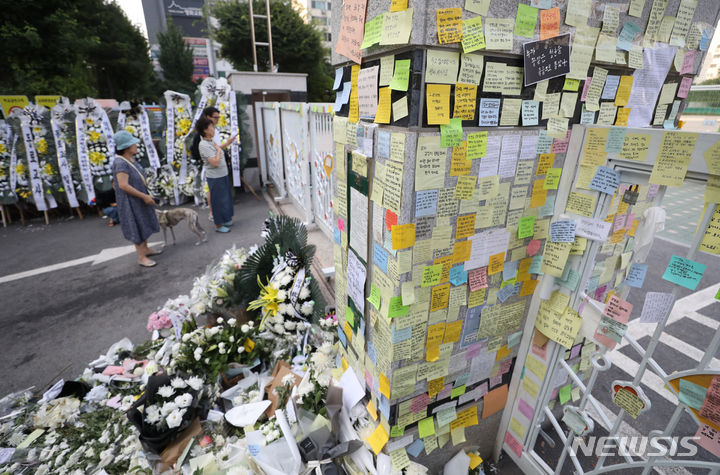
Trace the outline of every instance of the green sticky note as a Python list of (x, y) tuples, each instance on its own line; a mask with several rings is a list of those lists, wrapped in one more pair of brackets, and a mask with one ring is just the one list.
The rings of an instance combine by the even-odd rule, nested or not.
[(466, 385), (463, 385), (456, 388), (453, 388), (451, 392), (451, 399), (453, 399), (460, 396), (461, 395), (465, 394), (466, 390)]
[(434, 435), (435, 433), (434, 420), (434, 416), (430, 416), (430, 417), (420, 420), (418, 424), (419, 438), (423, 438)]
[(572, 384), (567, 384), (559, 389), (559, 396), (560, 402), (561, 404), (565, 404), (567, 402), (571, 399), (572, 391)]
[(566, 76), (563, 88), (564, 91), (570, 91), (577, 92), (579, 89), (580, 81), (581, 80), (568, 78)]
[(366, 299), (371, 303), (372, 303), (375, 308), (379, 310), (381, 307), (381, 294), (379, 289), (376, 285), (372, 284), (371, 283), (371, 287), (370, 296)]
[(423, 269), (423, 271), (421, 283), (421, 287), (430, 287), (439, 284), (442, 276), (443, 264), (435, 264), (437, 265), (425, 266)]
[(487, 148), (487, 140), (488, 134), (485, 130), (484, 132), (470, 133), (467, 136), (467, 144), (466, 159), (472, 159), (485, 157)]
[(523, 4), (519, 4), (516, 17), (514, 34), (518, 36), (529, 38), (533, 38), (537, 20), (538, 12), (536, 8)]
[(703, 387), (684, 379), (680, 379), (679, 390), (679, 401), (691, 408), (698, 410), (700, 410), (707, 394), (707, 388)]
[(361, 47), (363, 49), (367, 48), (380, 42), (383, 24), (383, 20), (384, 14), (380, 14), (365, 24), (365, 30), (363, 40)]
[(396, 60), (392, 79), (389, 86), (391, 90), (404, 91), (408, 91), (408, 86), (410, 74), (410, 68), (411, 60)]
[(410, 306), (402, 306), (402, 296), (397, 296), (395, 297), (391, 297), (389, 303), (388, 318), (393, 318), (408, 315)]
[(675, 255), (673, 255), (662, 277), (663, 279), (684, 287), (694, 291), (699, 283), (708, 265), (703, 264)]
[[(19, 449), (23, 449), (28, 447), (46, 431), (43, 429), (36, 429), (31, 433), (15, 448)], [(433, 431), (434, 434), (434, 428)]]
[(463, 32), (462, 45), (464, 53), (469, 53), (486, 47), (485, 39), (482, 26), (482, 16), (478, 16), (463, 21)]
[(562, 170), (561, 168), (549, 168), (546, 173), (546, 177), (544, 182), (543, 189), (547, 190), (552, 189), (557, 189), (559, 184), (560, 179)]
[(720, 288), (715, 296), (715, 299), (718, 300), (720, 300)]
[(390, 437), (399, 437), (404, 435), (404, 427), (401, 427), (396, 425), (391, 427)]
[(348, 323), (350, 326), (354, 328), (354, 314), (352, 310), (348, 305), (346, 308), (346, 312), (345, 319)]
[(462, 119), (458, 118), (449, 119), (449, 124), (440, 124), (441, 134), (441, 147), (449, 147), (460, 146), (462, 143), (463, 134), (462, 123)]
[(535, 216), (526, 216), (519, 219), (518, 225), (518, 238), (521, 239), (528, 237), (534, 236), (534, 228)]

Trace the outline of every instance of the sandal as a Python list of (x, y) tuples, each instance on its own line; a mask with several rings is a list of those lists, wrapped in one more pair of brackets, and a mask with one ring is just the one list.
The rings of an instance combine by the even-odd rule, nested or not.
[(157, 250), (151, 250), (151, 252), (146, 254), (146, 258), (148, 256), (153, 256), (158, 255), (163, 253), (164, 249), (161, 249)]
[(112, 220), (110, 220), (107, 225), (109, 227), (113, 227), (115, 226), (115, 222)]
[(153, 267), (157, 265), (157, 262), (150, 260), (148, 261), (151, 263), (148, 263), (138, 262), (139, 265), (143, 267)]

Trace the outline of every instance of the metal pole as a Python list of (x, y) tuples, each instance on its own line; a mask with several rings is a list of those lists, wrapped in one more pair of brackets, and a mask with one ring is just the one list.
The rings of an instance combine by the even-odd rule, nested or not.
[(268, 37), (269, 52), (270, 64), (270, 72), (274, 72), (275, 65), (274, 62), (272, 41), (271, 18), (270, 5), (269, 0), (266, 0), (266, 9)]
[(254, 18), (253, 5), (253, 0), (248, 0), (249, 6), (249, 13), (250, 21), (251, 35), (253, 55), (253, 60), (254, 64), (253, 67), (255, 72), (259, 71), (258, 70), (257, 58), (255, 36)]

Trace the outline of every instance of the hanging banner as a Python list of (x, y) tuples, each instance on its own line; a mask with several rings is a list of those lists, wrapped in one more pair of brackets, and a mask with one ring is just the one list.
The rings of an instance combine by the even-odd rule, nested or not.
[(35, 95), (35, 103), (39, 106), (45, 107), (50, 110), (56, 105), (61, 98), (61, 95)]
[(44, 197), (43, 189), (38, 162), (37, 153), (35, 149), (32, 132), (28, 124), (22, 120), (21, 125), (22, 134), (24, 142), (29, 171), (30, 173), (31, 189), (36, 208), (40, 211), (47, 211), (47, 206)]
[(95, 195), (93, 182), (93, 178), (90, 166), (89, 157), (87, 147), (87, 143), (83, 125), (86, 118), (86, 113), (76, 114), (75, 124), (76, 129), (77, 155), (81, 176), (87, 195), (88, 205), (95, 205)]
[(233, 183), (236, 188), (242, 186), (241, 175), (239, 149), (239, 138), (237, 136), (239, 130), (238, 123), (238, 118), (236, 102), (236, 96), (233, 90), (229, 90), (230, 102), (230, 134), (235, 138), (231, 144), (231, 161), (233, 176)]
[(101, 119), (102, 127), (105, 137), (108, 150), (108, 156), (110, 160), (111, 167), (115, 156), (115, 145), (113, 136), (114, 134), (112, 127), (106, 112), (103, 108), (98, 108), (101, 115)]
[[(71, 207), (76, 208), (79, 206), (69, 165), (67, 159), (64, 137), (63, 134), (58, 125), (59, 118), (53, 117), (51, 119), (51, 127), (56, 148), (59, 170), (68, 201)], [(51, 113), (55, 113), (54, 109)]]
[(142, 140), (145, 146), (150, 164), (154, 168), (158, 168), (161, 166), (159, 157), (154, 145), (152, 139), (149, 121), (146, 111), (141, 107), (141, 112), (139, 116), (141, 127)]
[(119, 113), (117, 121), (117, 129), (118, 131), (124, 129), (125, 129), (126, 123), (126, 115), (122, 109)]
[(0, 120), (0, 204), (9, 204), (17, 202), (17, 196), (13, 185), (12, 184), (15, 171), (13, 162), (14, 148), (14, 138), (11, 127), (4, 120)]
[(23, 110), (22, 109), (30, 104), (27, 96), (21, 95), (6, 95), (4, 96), (0, 96), (0, 109), (2, 109), (3, 115), (6, 118), (8, 118), (15, 108)]
[(15, 189), (17, 185), (17, 174), (16, 170), (17, 164), (17, 155), (16, 150), (17, 140), (18, 138), (16, 134), (12, 138), (11, 162), (10, 167), (10, 182), (11, 190), (15, 193)]

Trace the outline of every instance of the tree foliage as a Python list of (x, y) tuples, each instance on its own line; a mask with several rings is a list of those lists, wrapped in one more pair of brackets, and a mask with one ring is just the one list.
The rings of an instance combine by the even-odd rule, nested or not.
[(162, 68), (166, 89), (170, 89), (176, 91), (190, 94), (195, 90), (195, 85), (192, 81), (193, 67), (193, 53), (191, 47), (185, 43), (181, 29), (173, 24), (169, 20), (167, 30), (158, 34), (158, 41), (160, 48), (158, 56), (158, 60)]
[(89, 96), (121, 99), (152, 97), (155, 92), (154, 76), (147, 41), (137, 27), (133, 25), (116, 4), (99, 0), (35, 0), (31, 2), (20, 2), (13, 0), (0, 0), (0, 55), (4, 60), (4, 67), (0, 79), (0, 90), (7, 94), (21, 94), (32, 96), (39, 94), (59, 94), (75, 98)]
[[(332, 79), (329, 73), (330, 67), (326, 60), (326, 52), (322, 44), (320, 33), (311, 24), (306, 24), (298, 13), (293, 8), (290, 0), (271, 0), (270, 4), (274, 63), (279, 66), (279, 72), (301, 72), (308, 73), (308, 95), (310, 101), (326, 101), (331, 100)], [(212, 4), (212, 14), (218, 21), (218, 27), (212, 29), (211, 34), (221, 46), (220, 55), (231, 62), (236, 70), (251, 71), (253, 67), (253, 58), (249, 7), (247, 1), (239, 0), (231, 0)], [(257, 46), (258, 70), (271, 71), (268, 47)], [(258, 42), (267, 42), (267, 23), (263, 20), (255, 21), (255, 37)], [(256, 1), (252, 4), (256, 14), (265, 12), (264, 2)]]

